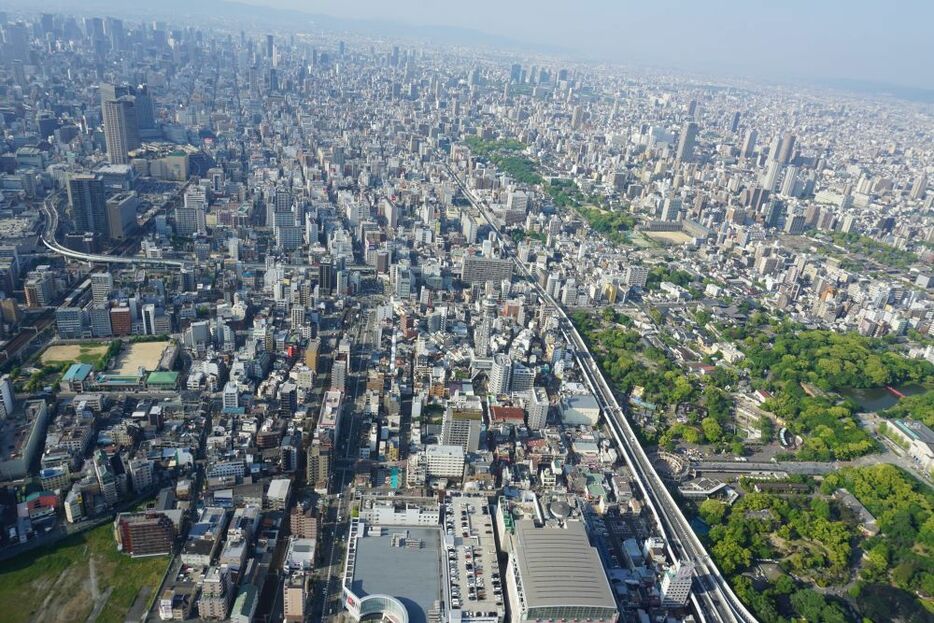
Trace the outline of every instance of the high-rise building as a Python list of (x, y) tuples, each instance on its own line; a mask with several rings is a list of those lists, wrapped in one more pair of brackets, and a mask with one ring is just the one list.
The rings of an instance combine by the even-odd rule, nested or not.
[(103, 305), (108, 301), (110, 293), (113, 291), (114, 283), (111, 272), (104, 272), (102, 273), (92, 273), (90, 277), (91, 282), (92, 302), (96, 305)]
[(116, 477), (110, 459), (102, 450), (98, 450), (93, 458), (93, 462), (96, 478), (101, 492), (105, 500), (109, 504), (113, 504), (117, 502), (119, 496), (117, 488)]
[(308, 449), (307, 455), (306, 472), (306, 481), (313, 486), (316, 492), (323, 493), (327, 493), (330, 470), (330, 460), (333, 447), (333, 443), (329, 434), (322, 434), (315, 437)]
[(677, 607), (684, 606), (687, 602), (690, 596), (690, 592), (693, 578), (693, 565), (690, 563), (685, 564), (678, 562), (666, 571), (662, 579), (661, 585), (662, 607)]
[(782, 136), (778, 154), (778, 160), (783, 164), (787, 164), (793, 159), (796, 139), (794, 134), (789, 133)]
[(346, 387), (346, 381), (349, 370), (349, 356), (345, 353), (338, 353), (335, 358), (332, 364), (331, 375), (331, 389), (336, 389), (344, 391)]
[(739, 111), (735, 111), (733, 115), (731, 120), (730, 127), (730, 131), (735, 133), (738, 129), (740, 121), (741, 115)]
[(464, 282), (469, 284), (483, 282), (493, 281), (498, 283), (511, 278), (513, 270), (513, 262), (508, 259), (465, 254), (462, 261), (461, 272), (461, 277)]
[(333, 262), (330, 260), (323, 260), (319, 265), (319, 290), (322, 295), (330, 295), (336, 288), (336, 271)]
[(127, 84), (100, 83), (99, 90), (102, 111), (106, 102), (126, 97), (131, 98), (135, 107), (137, 130), (143, 134), (156, 129), (153, 101), (149, 87), (145, 84), (134, 86)]
[(681, 133), (676, 153), (676, 159), (681, 162), (689, 162), (693, 160), (693, 155), (698, 129), (698, 124), (694, 122), (690, 122), (686, 124)]
[(512, 360), (508, 355), (502, 354), (497, 354), (494, 358), (490, 374), (489, 385), (488, 389), (490, 394), (497, 395), (508, 393), (510, 388), (512, 367)]
[(783, 166), (781, 162), (777, 160), (772, 160), (769, 164), (765, 173), (762, 178), (761, 184), (763, 189), (771, 193), (774, 190), (782, 172)]
[(757, 131), (754, 129), (749, 129), (745, 134), (741, 151), (741, 156), (747, 158), (751, 157), (755, 152), (757, 137)]
[(156, 306), (153, 304), (145, 304), (142, 309), (143, 329), (144, 335), (156, 335), (156, 315), (157, 317)]
[(442, 478), (462, 478), (465, 464), (464, 448), (459, 445), (430, 445), (425, 448), (424, 456), (428, 476)]
[(122, 240), (137, 227), (136, 215), (138, 203), (138, 198), (134, 192), (117, 194), (106, 201), (106, 209), (109, 239)]
[(56, 322), (56, 327), (60, 337), (68, 339), (80, 338), (85, 336), (87, 324), (87, 315), (81, 307), (71, 306), (62, 306), (57, 309), (55, 314)]
[(223, 389), (222, 405), (224, 409), (235, 409), (239, 407), (239, 388), (236, 382), (228, 380)]
[(68, 181), (68, 195), (71, 217), (77, 232), (92, 232), (106, 238), (110, 238), (110, 229), (107, 217), (105, 190), (102, 179), (95, 175), (82, 174), (71, 176)]
[(234, 596), (235, 591), (230, 576), (229, 569), (216, 566), (211, 566), (203, 577), (201, 597), (198, 602), (198, 613), (201, 619), (215, 619), (222, 620), (227, 619)]
[(150, 489), (154, 483), (154, 466), (153, 461), (145, 458), (138, 458), (129, 461), (127, 466), (133, 489), (136, 493), (141, 493)]
[(206, 218), (204, 210), (199, 207), (190, 207), (181, 205), (175, 208), (175, 223), (176, 235), (183, 237), (189, 237), (198, 234), (202, 234), (206, 233)]
[(112, 164), (129, 164), (128, 152), (136, 149), (140, 146), (137, 113), (133, 96), (123, 96), (112, 100), (104, 101), (102, 107), (105, 139), (108, 157)]
[(540, 430), (546, 427), (550, 402), (545, 387), (534, 387), (530, 390), (526, 408), (528, 415), (528, 427), (533, 430)]
[(92, 337), (109, 337), (113, 335), (112, 328), (110, 310), (106, 305), (93, 305), (88, 308), (88, 315)]
[(11, 415), (15, 406), (14, 392), (12, 382), (10, 375), (6, 374), (0, 377), (0, 411), (0, 420), (5, 419)]
[(115, 336), (125, 336), (132, 334), (133, 320), (131, 313), (130, 308), (125, 306), (111, 308), (110, 315), (112, 334)]
[(925, 197), (928, 181), (927, 173), (922, 173), (915, 181), (910, 192), (910, 199), (917, 201), (921, 200)]
[(317, 372), (318, 368), (318, 360), (321, 343), (320, 339), (316, 338), (311, 340), (310, 340), (306, 348), (305, 355), (305, 363), (312, 371)]
[(441, 445), (459, 445), (467, 452), (476, 452), (479, 448), (482, 425), (482, 403), (478, 397), (465, 397), (458, 394), (448, 403), (442, 422)]
[(170, 554), (173, 544), (176, 534), (176, 528), (172, 520), (164, 513), (151, 511), (135, 513), (119, 513), (114, 522), (114, 535), (118, 550), (135, 557)]
[(155, 130), (156, 128), (154, 109), (152, 97), (148, 85), (144, 84), (136, 86), (133, 94), (135, 98), (137, 121), (140, 132)]
[(789, 166), (786, 170), (780, 193), (784, 196), (788, 197), (792, 197), (796, 196), (798, 186), (797, 167), (793, 166)]

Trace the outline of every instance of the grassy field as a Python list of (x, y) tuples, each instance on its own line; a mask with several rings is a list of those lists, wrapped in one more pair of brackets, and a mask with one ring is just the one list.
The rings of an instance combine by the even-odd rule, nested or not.
[(45, 364), (60, 363), (72, 363), (77, 362), (91, 364), (95, 364), (107, 350), (109, 344), (105, 343), (83, 343), (81, 344), (59, 344), (48, 347), (42, 354), (40, 358), (41, 363)]
[(168, 563), (165, 556), (133, 559), (118, 552), (114, 543), (112, 525), (106, 524), (87, 532), (70, 538), (52, 548), (32, 551), (0, 564), (0, 603), (9, 607), (0, 609), (0, 623), (25, 623), (29, 621), (42, 621), (48, 623), (84, 623), (95, 608), (99, 608), (98, 623), (121, 623), (140, 589), (147, 586), (155, 591)]

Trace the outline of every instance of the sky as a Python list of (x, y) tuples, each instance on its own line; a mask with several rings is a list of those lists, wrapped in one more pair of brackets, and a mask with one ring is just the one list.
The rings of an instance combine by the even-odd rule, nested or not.
[(561, 47), (595, 60), (767, 79), (790, 80), (846, 79), (934, 89), (934, 39), (929, 32), (934, 20), (934, 0), (466, 0), (238, 0), (245, 3), (300, 10), (340, 17), (384, 20), (413, 25), (462, 27), (529, 43)]

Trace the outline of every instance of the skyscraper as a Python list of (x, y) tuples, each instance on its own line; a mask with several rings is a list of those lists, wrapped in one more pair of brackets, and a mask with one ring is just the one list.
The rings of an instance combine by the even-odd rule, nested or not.
[(99, 89), (102, 111), (105, 103), (125, 97), (131, 97), (136, 108), (137, 124), (137, 129), (144, 132), (156, 128), (154, 117), (154, 110), (151, 93), (148, 85), (142, 84), (134, 87), (126, 83), (119, 84), (107, 83), (101, 83)]
[(698, 131), (698, 125), (694, 122), (687, 123), (682, 131), (676, 153), (676, 159), (681, 162), (690, 162), (693, 158), (693, 152)]
[(156, 128), (153, 103), (151, 94), (148, 85), (144, 84), (137, 86), (132, 94), (135, 98), (138, 127), (140, 131), (152, 130)]
[(738, 129), (741, 115), (738, 111), (733, 114), (731, 121), (730, 127), (730, 131), (735, 133)]
[(791, 160), (794, 154), (794, 150), (796, 139), (795, 135), (790, 133), (784, 135), (781, 140), (778, 157), (779, 161), (783, 164), (788, 164)]
[(104, 185), (100, 177), (95, 175), (82, 174), (71, 176), (68, 181), (68, 196), (71, 215), (77, 232), (93, 232), (105, 237), (109, 237), (109, 225), (107, 219), (106, 203)]
[(106, 146), (109, 160), (114, 164), (129, 164), (128, 152), (138, 148), (140, 144), (136, 109), (134, 98), (130, 96), (121, 96), (116, 99), (103, 102), (102, 108)]
[(757, 138), (757, 133), (755, 129), (749, 129), (746, 133), (744, 139), (741, 152), (741, 156), (747, 158), (752, 156), (755, 150)]
[(762, 179), (762, 187), (766, 190), (770, 192), (774, 190), (783, 169), (781, 161), (771, 161), (765, 174)]

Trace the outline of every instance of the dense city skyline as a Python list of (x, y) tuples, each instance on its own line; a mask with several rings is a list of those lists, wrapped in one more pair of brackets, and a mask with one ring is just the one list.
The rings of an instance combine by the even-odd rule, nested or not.
[[(934, 56), (934, 42), (925, 31), (934, 18), (934, 5), (923, 0), (878, 1), (874, 0), (808, 2), (804, 0), (777, 3), (740, 0), (718, 0), (712, 3), (665, 0), (654, 2), (591, 0), (577, 2), (521, 0), (507, 3), (485, 0), (468, 4), (407, 0), (389, 3), (378, 0), (325, 0), (312, 3), (302, 0), (213, 0), (203, 5), (232, 10), (247, 5), (350, 20), (338, 27), (439, 41), (449, 37), (497, 47), (530, 47), (582, 59), (703, 73), (709, 76), (798, 83), (804, 81), (870, 93), (886, 93), (930, 103), (934, 98), (934, 70), (928, 60)], [(113, 9), (130, 16), (135, 8), (167, 16), (193, 10), (192, 4), (178, 0), (155, 4), (142, 1), (93, 0), (81, 4), (82, 13)], [(62, 10), (74, 9), (69, 0), (44, 0), (37, 5)], [(24, 0), (12, 0), (11, 7), (37, 7)]]
[[(875, 75), (929, 83), (916, 5), (767, 3), (639, 4), (476, 3), (453, 8), (415, 1), (315, 4), (339, 17), (208, 0), (29, 4), (0, 8), (0, 600), (3, 622), (460, 623), (915, 623), (934, 613), (934, 124), (924, 89), (873, 86)], [(894, 14), (914, 19), (898, 28), (885, 26)]]
[(713, 2), (584, 0), (580, 2), (525, 0), (498, 2), (494, 0), (460, 3), (402, 0), (390, 3), (374, 0), (304, 2), (300, 0), (244, 0), (250, 4), (296, 9), (354, 19), (377, 19), (428, 26), (462, 27), (510, 38), (516, 41), (565, 48), (585, 58), (742, 76), (787, 80), (856, 80), (934, 89), (934, 71), (928, 59), (934, 58), (934, 43), (926, 30), (934, 18), (934, 6), (922, 0), (887, 2), (876, 0), (848, 0), (771, 2), (740, 0), (717, 0)]

